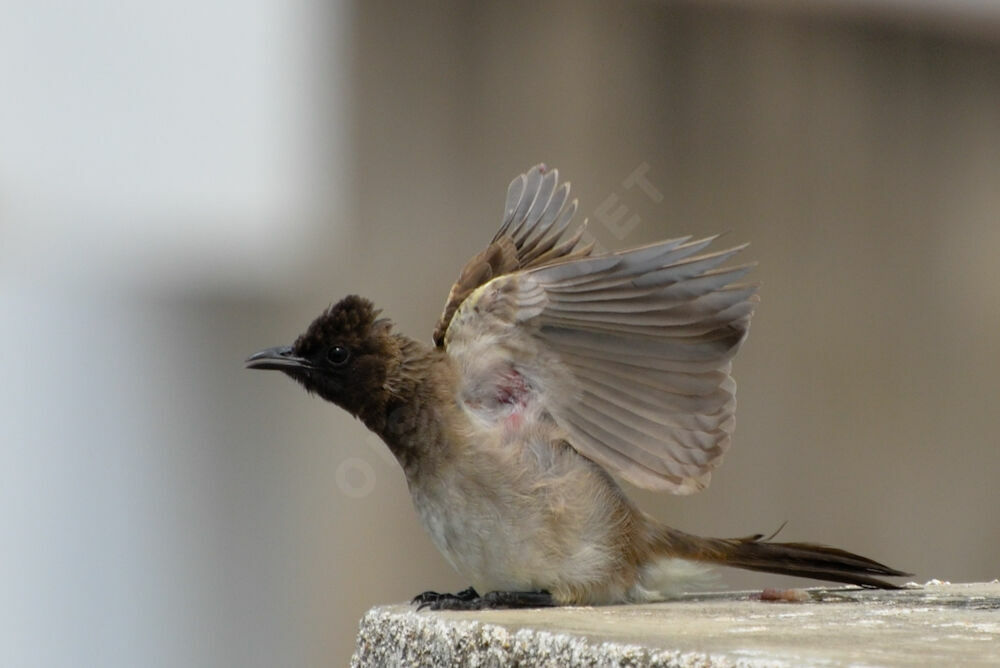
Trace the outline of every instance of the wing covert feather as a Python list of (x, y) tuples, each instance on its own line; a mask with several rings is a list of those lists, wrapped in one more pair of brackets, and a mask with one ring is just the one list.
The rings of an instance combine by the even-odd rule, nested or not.
[(458, 308), (475, 290), (495, 277), (565, 259), (588, 256), (591, 252), (591, 247), (580, 245), (585, 223), (568, 239), (561, 238), (577, 208), (576, 200), (568, 201), (571, 184), (567, 182), (558, 186), (558, 170), (549, 170), (544, 163), (513, 179), (508, 188), (502, 224), (490, 245), (467, 263), (450, 292), (445, 307), (433, 333), (435, 346), (443, 347), (445, 335)]

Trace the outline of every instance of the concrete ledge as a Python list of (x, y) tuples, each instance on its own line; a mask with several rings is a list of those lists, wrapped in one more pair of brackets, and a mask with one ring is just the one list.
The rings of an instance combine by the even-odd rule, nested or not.
[(526, 666), (696, 666), (905, 665), (921, 664), (1000, 665), (1000, 581), (954, 585), (935, 581), (897, 591), (838, 589), (790, 590), (787, 600), (763, 601), (759, 592), (690, 595), (667, 603), (591, 608), (584, 607), (518, 611), (414, 612), (411, 606), (397, 605), (373, 608), (362, 619), (352, 666)]

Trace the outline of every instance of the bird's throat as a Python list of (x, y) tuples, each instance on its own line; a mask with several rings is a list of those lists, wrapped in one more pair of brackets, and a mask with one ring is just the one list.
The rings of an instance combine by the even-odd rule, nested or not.
[(454, 417), (458, 412), (456, 404), (457, 378), (446, 355), (400, 335), (402, 353), (399, 364), (390, 370), (386, 378), (384, 400), (359, 412), (358, 416), (372, 432), (376, 433), (387, 445), (408, 476), (435, 464), (449, 450)]

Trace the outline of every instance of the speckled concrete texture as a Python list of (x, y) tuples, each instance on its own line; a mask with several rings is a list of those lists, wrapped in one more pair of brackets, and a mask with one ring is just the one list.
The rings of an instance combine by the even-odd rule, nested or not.
[(414, 611), (410, 606), (397, 605), (374, 608), (362, 619), (352, 666), (742, 666), (863, 665), (867, 666), (942, 665), (1000, 665), (1000, 583), (955, 584), (933, 581), (893, 592), (842, 588), (798, 590), (784, 601), (763, 601), (759, 592), (689, 595), (667, 603), (589, 608), (584, 607), (513, 611), (449, 612)]

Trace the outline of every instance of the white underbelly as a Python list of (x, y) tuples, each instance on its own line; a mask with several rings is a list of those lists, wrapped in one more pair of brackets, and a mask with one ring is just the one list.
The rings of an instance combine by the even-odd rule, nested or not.
[(455, 464), (417, 483), (411, 482), (411, 495), (423, 523), (437, 547), (459, 573), (481, 593), (489, 591), (576, 591), (607, 580), (619, 565), (610, 534), (617, 529), (610, 510), (586, 483), (593, 474), (592, 466), (573, 452), (547, 454), (542, 462), (527, 450), (521, 453), (519, 474), (511, 473), (518, 466), (511, 459), (483, 457), (482, 450), (464, 466)]
[(557, 571), (526, 532), (522, 522), (511, 516), (512, 508), (499, 506), (496, 502), (482, 498), (455, 494), (453, 490), (439, 489), (414, 493), (414, 501), (421, 519), (433, 542), (455, 569), (482, 593), (495, 590), (506, 591), (529, 591), (544, 588), (558, 576)]

